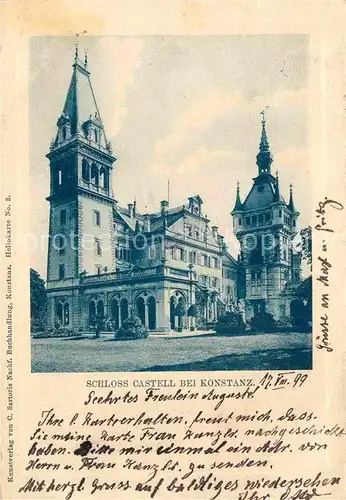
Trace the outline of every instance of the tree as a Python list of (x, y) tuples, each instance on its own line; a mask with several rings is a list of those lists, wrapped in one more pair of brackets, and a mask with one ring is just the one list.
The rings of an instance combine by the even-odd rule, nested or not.
[(42, 331), (46, 328), (47, 312), (47, 295), (46, 290), (45, 283), (37, 271), (31, 268), (30, 271), (30, 305), (31, 327), (31, 331), (34, 332)]
[(297, 290), (297, 294), (299, 298), (303, 301), (305, 308), (305, 316), (307, 321), (312, 321), (312, 276), (309, 276), (309, 277), (302, 281), (299, 286)]

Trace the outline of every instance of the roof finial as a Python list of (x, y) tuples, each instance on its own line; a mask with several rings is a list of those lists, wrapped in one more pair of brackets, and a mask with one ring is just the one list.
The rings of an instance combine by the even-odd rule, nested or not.
[(288, 207), (293, 213), (295, 210), (295, 208), (293, 198), (293, 187), (292, 183), (290, 183), (289, 188), (289, 200)]
[(84, 66), (85, 69), (89, 68), (88, 67), (88, 53), (86, 49), (85, 51)]
[(235, 211), (243, 209), (242, 208), (242, 204), (240, 198), (240, 185), (239, 181), (237, 181), (236, 194), (236, 199), (234, 207), (232, 213)]
[(75, 63), (77, 63), (78, 59), (78, 53), (79, 49), (78, 44), (78, 38), (75, 44)]
[(259, 168), (259, 175), (266, 173), (270, 173), (270, 167), (273, 160), (270, 152), (269, 145), (267, 137), (266, 128), (266, 124), (265, 111), (269, 108), (266, 106), (260, 113), (262, 116), (261, 124), (262, 122), (262, 129), (261, 138), (259, 146), (259, 152), (257, 156), (257, 164)]

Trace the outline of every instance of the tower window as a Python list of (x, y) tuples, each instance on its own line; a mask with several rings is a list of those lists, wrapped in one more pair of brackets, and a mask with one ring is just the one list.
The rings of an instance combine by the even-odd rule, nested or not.
[(199, 240), (200, 238), (200, 233), (199, 229), (195, 229), (195, 239)]
[(61, 169), (59, 169), (58, 172), (58, 185), (61, 186), (63, 181), (63, 174)]
[(94, 210), (93, 213), (93, 221), (95, 226), (99, 226), (101, 225), (100, 218), (100, 212), (96, 210)]
[(245, 221), (247, 226), (248, 225), (250, 224), (250, 217), (246, 217)]
[(252, 222), (251, 220), (252, 224), (257, 224), (257, 216), (252, 216)]
[(101, 243), (99, 239), (95, 238), (94, 247), (96, 257), (97, 256), (101, 256), (102, 254), (102, 252)]
[(98, 133), (96, 129), (94, 131), (94, 138), (95, 142), (98, 142)]
[(279, 210), (279, 218), (283, 217), (282, 216), (282, 210)]
[(241, 227), (242, 223), (242, 218), (239, 218), (239, 224)]
[(296, 220), (293, 220), (293, 227), (296, 227)]
[(60, 264), (59, 267), (59, 280), (61, 280), (65, 279), (65, 266), (64, 264)]
[(66, 223), (66, 209), (62, 209), (60, 212), (60, 223), (61, 225), (65, 225)]
[(63, 127), (62, 130), (62, 140), (65, 141), (66, 139), (66, 127)]
[(58, 239), (57, 243), (59, 255), (64, 255), (65, 253), (65, 240), (63, 236), (59, 236)]

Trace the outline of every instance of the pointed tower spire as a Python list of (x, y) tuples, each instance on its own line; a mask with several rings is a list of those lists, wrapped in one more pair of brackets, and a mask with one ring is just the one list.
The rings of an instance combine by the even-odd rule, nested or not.
[(259, 152), (257, 155), (258, 174), (260, 175), (264, 173), (271, 173), (271, 164), (273, 160), (270, 150), (267, 136), (266, 127), (265, 110), (262, 110), (261, 115), (262, 113), (262, 129), (261, 138), (259, 146)]
[(280, 200), (280, 196), (279, 179), (279, 174), (277, 169), (276, 174), (276, 181), (274, 187), (274, 200), (275, 202), (279, 202)]
[(236, 195), (236, 199), (235, 204), (232, 212), (242, 210), (242, 205), (240, 197), (240, 184), (238, 180), (237, 182)]
[(297, 211), (295, 209), (293, 198), (293, 186), (291, 182), (290, 185), (290, 190), (289, 199), (288, 208), (293, 212)]

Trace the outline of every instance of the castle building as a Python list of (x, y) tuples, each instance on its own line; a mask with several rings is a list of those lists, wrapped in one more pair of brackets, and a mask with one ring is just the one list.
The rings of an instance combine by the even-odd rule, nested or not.
[(278, 172), (274, 178), (271, 171), (273, 159), (269, 146), (266, 130), (266, 123), (263, 111), (262, 131), (257, 160), (258, 174), (253, 180), (253, 185), (245, 200), (241, 203), (239, 182), (237, 186), (235, 205), (232, 212), (233, 220), (233, 231), (240, 244), (239, 275), (238, 291), (239, 297), (245, 301), (245, 316), (247, 320), (264, 312), (272, 314), (275, 319), (290, 315), (292, 301), (296, 300), (296, 290), (301, 278), (300, 255), (296, 253), (293, 247), (293, 240), (297, 232), (297, 221), (299, 214), (294, 205), (292, 184), (290, 187), (289, 202), (285, 201), (281, 193)]
[[(165, 199), (156, 213), (139, 213), (135, 201), (124, 208), (119, 206), (112, 191), (115, 157), (108, 139), (92, 86), (87, 60), (81, 61), (76, 50), (72, 76), (62, 113), (57, 122), (57, 133), (47, 155), (50, 167), (50, 195), (49, 238), (47, 272), (48, 326), (60, 325), (77, 330), (89, 329), (92, 319), (97, 316), (110, 318), (117, 329), (130, 314), (137, 314), (150, 331), (169, 331), (178, 327), (193, 328), (214, 322), (221, 312), (236, 305), (238, 264), (228, 252), (223, 238), (202, 211), (203, 200), (197, 195), (191, 196), (184, 205), (171, 208)], [(237, 219), (244, 216), (242, 207), (236, 214)], [(198, 310), (197, 318), (191, 312), (192, 306)], [(176, 315), (178, 304), (183, 315)]]

